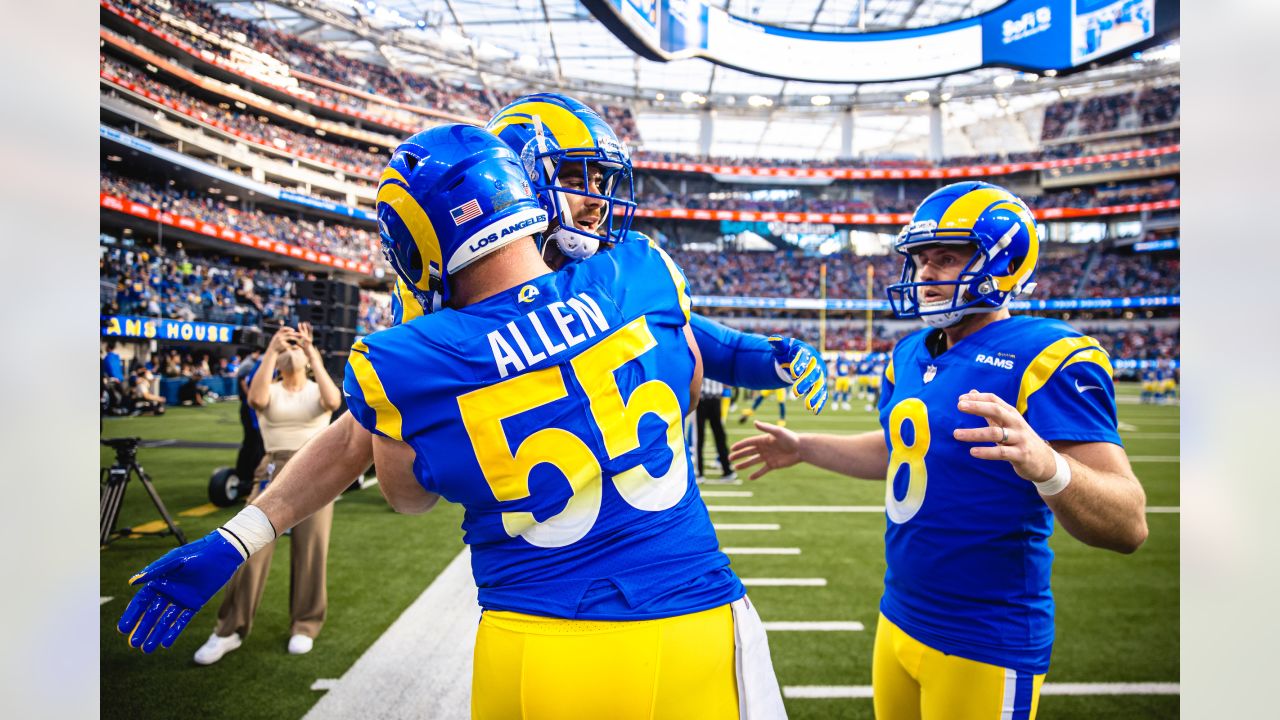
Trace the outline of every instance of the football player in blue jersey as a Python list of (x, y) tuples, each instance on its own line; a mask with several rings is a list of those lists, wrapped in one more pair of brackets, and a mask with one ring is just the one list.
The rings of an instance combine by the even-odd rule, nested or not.
[[(555, 270), (627, 241), (650, 242), (644, 234), (629, 229), (636, 205), (632, 200), (632, 168), (629, 153), (599, 113), (575, 99), (557, 93), (537, 93), (518, 98), (497, 112), (485, 126), (520, 154), (542, 206), (549, 214), (549, 229), (539, 238), (539, 247), (547, 263)], [(737, 331), (695, 313), (690, 321), (709, 377), (729, 386), (760, 390), (789, 389), (812, 412), (820, 414), (828, 399), (826, 365), (813, 347), (798, 339), (781, 336), (769, 337)], [(424, 312), (398, 280), (393, 295), (393, 319), (396, 323), (416, 317)]]
[(1033, 718), (1054, 639), (1054, 601), (1049, 587), (1053, 553), (1048, 544), (1055, 516), (1070, 534), (1089, 545), (1131, 554), (1146, 540), (1145, 493), (1131, 468), (1118, 433), (1111, 363), (1099, 343), (1055, 319), (1009, 316), (1008, 301), (1031, 289), (1039, 248), (1036, 224), (1024, 203), (1007, 190), (981, 181), (947, 185), (926, 198), (895, 242), (905, 262), (901, 281), (887, 289), (896, 316), (921, 319), (930, 326), (897, 342), (884, 372), (879, 408), (882, 431), (849, 436), (801, 434), (758, 423), (764, 434), (738, 442), (730, 456), (739, 471), (758, 466), (751, 478), (802, 462), (860, 478), (886, 480), (886, 572), (872, 670), (876, 718)]
[[(533, 239), (548, 223), (516, 153), (488, 132), (466, 125), (444, 125), (415, 135), (397, 147), (379, 185), (378, 218), (388, 261), (422, 307), (437, 311), (367, 337), (353, 345), (344, 384), (355, 436), (367, 435), (386, 497), (402, 512), (426, 512), (442, 496), (467, 508), (463, 527), (484, 612), (477, 633), (472, 700), (474, 718), (598, 718), (633, 713), (646, 717), (785, 717), (762, 626), (718, 543), (689, 466), (681, 424), (701, 380), (699, 356), (688, 324), (690, 303), (683, 274), (654, 243), (633, 242), (555, 273), (547, 266)], [(255, 503), (205, 539), (173, 551), (138, 574), (143, 587), (118, 624), (135, 647), (169, 646), (193, 613), (246, 557), (320, 504), (299, 474), (284, 473)]]

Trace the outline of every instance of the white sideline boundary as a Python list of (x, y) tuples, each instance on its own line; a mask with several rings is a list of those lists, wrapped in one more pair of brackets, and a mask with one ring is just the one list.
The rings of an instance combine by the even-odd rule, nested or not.
[[(1180, 695), (1180, 683), (1046, 683), (1042, 686), (1041, 695)], [(872, 688), (869, 684), (862, 686), (783, 686), (783, 697), (793, 699), (870, 699), (872, 695)]]
[(726, 524), (713, 524), (713, 529), (720, 531), (775, 531), (780, 530), (781, 526), (775, 523), (739, 524), (728, 523)]
[(480, 613), (468, 552), (465, 548), (339, 679), (318, 679), (311, 688), (328, 691), (305, 716), (303, 720), (347, 720), (354, 717), (373, 717), (382, 720), (406, 720), (422, 718), (437, 720), (470, 720), (470, 693), (475, 635)]
[(766, 632), (858, 632), (866, 630), (864, 624), (856, 621), (777, 621), (773, 622), (762, 622)]

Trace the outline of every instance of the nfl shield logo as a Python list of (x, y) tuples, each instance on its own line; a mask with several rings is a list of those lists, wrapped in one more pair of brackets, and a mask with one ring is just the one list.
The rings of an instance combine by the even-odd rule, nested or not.
[(927, 384), (934, 378), (937, 372), (937, 367), (931, 364), (927, 368), (923, 376), (923, 382)]

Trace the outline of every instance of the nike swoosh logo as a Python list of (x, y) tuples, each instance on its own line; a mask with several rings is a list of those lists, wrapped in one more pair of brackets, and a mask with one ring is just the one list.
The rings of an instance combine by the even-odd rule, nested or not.
[(1086, 385), (1082, 386), (1077, 379), (1073, 382), (1075, 382), (1075, 387), (1080, 394), (1088, 390), (1095, 389), (1100, 390), (1104, 389), (1100, 386), (1090, 385)]

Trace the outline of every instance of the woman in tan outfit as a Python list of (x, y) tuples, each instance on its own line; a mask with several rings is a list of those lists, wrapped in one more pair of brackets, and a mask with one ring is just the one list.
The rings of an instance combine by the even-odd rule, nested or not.
[[(283, 326), (275, 335), (265, 353), (249, 387), (248, 402), (257, 413), (266, 453), (254, 474), (255, 486), (247, 501), (251, 503), (292, 456), (313, 435), (327, 426), (332, 412), (341, 405), (340, 390), (325, 371), (319, 351), (313, 345), (310, 324), (302, 323), (297, 330)], [(333, 506), (332, 502), (292, 529), (290, 608), (292, 624), (288, 650), (294, 655), (308, 652), (324, 621), (327, 607), (326, 565)], [(194, 661), (205, 666), (219, 660), (224, 654), (238, 647), (249, 632), (262, 596), (274, 549), (274, 542), (253, 555), (229, 581), (217, 617), (215, 631), (195, 655)], [(307, 379), (308, 368), (312, 368), (315, 380)]]

